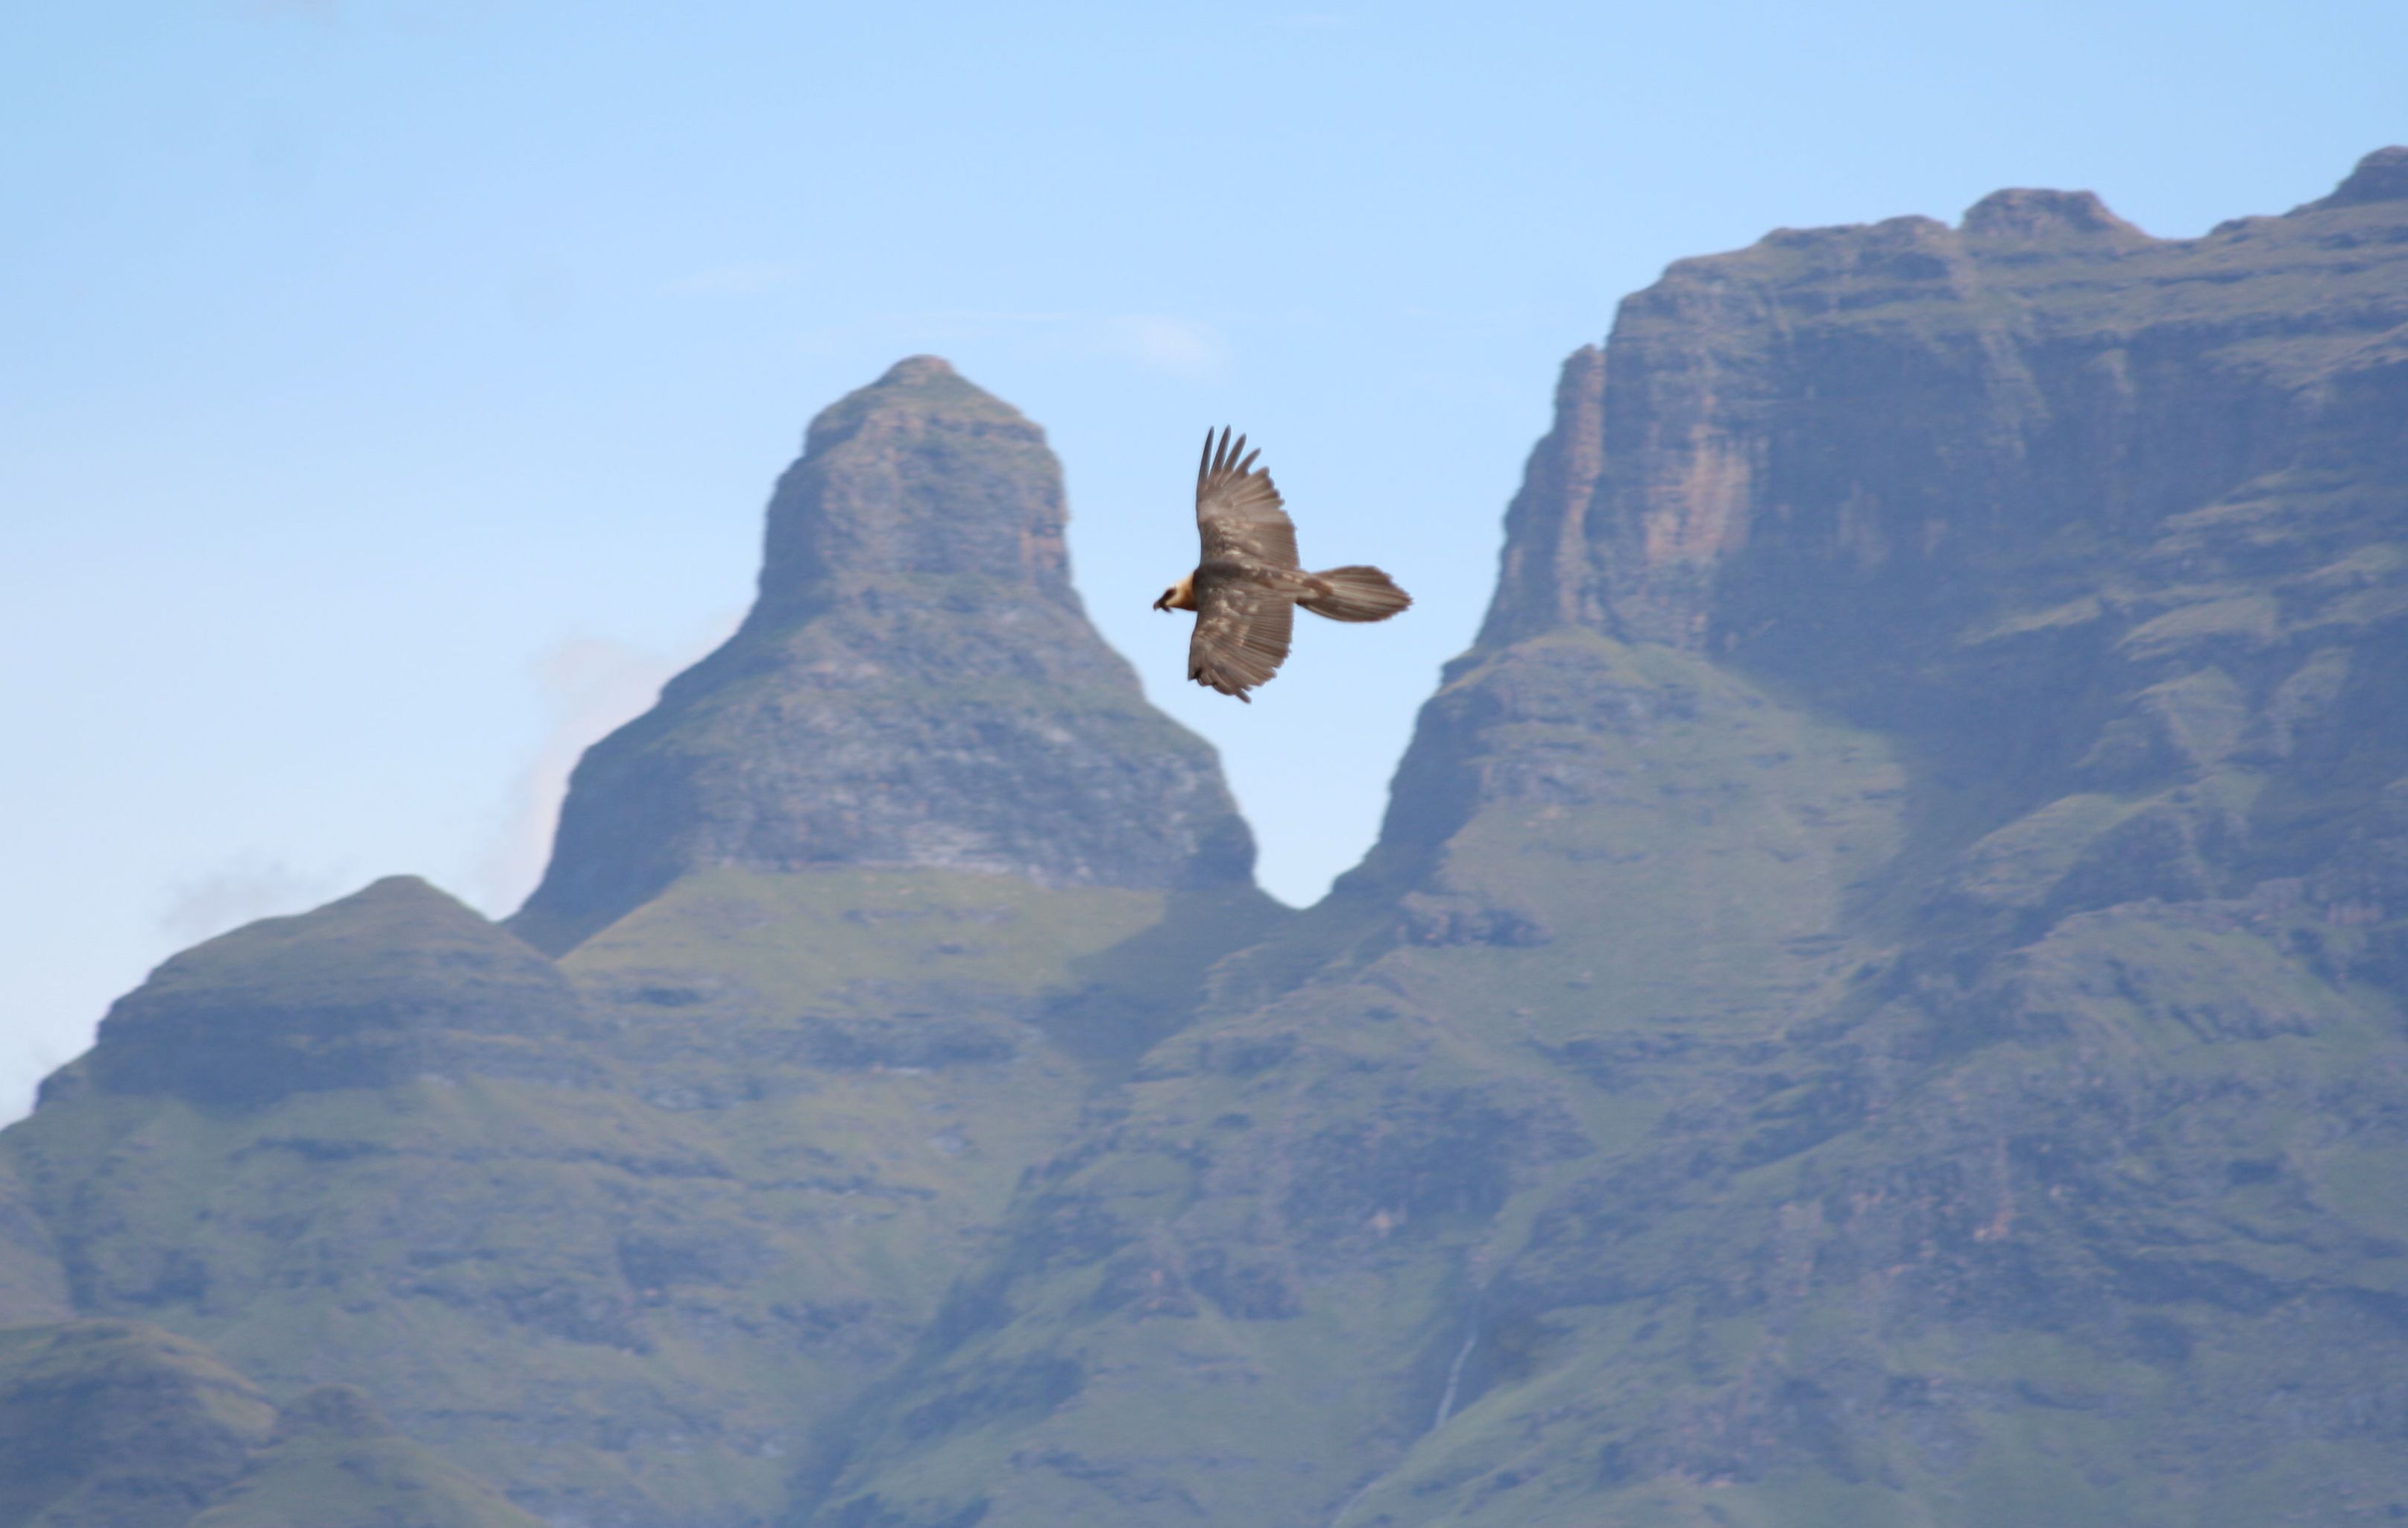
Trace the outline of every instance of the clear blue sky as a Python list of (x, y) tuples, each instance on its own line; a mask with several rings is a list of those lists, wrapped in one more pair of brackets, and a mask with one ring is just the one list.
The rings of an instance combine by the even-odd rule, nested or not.
[[(749, 598), (765, 496), (812, 412), (908, 353), (937, 351), (1046, 425), (1068, 470), (1075, 567), (1092, 614), (1168, 709), (1217, 743), (1262, 843), (1268, 889), (1309, 902), (1369, 844), (1394, 762), (1440, 663), (1467, 644), (1490, 589), (1501, 511), (1545, 418), (1556, 364), (1670, 259), (1747, 244), (1770, 228), (1956, 213), (2000, 185), (2088, 187), (2149, 232), (2174, 237), (2322, 195), (2366, 150), (2408, 138), (2408, 5), (2379, 3), (1795, 4), (1096, 7), (549, 4), (531, 0), (21, 0), (0, 14), (0, 1120), (157, 959), (203, 935), (409, 870), (499, 915), (528, 890), (566, 764), (728, 625)], [(1193, 550), (1184, 492), (1200, 431), (1225, 421), (1254, 435), (1296, 509), (1308, 559), (1383, 561), (1421, 598), (1410, 619), (1378, 630), (1306, 629), (1296, 663), (1247, 709), (1179, 683), (1184, 627), (1145, 607)]]

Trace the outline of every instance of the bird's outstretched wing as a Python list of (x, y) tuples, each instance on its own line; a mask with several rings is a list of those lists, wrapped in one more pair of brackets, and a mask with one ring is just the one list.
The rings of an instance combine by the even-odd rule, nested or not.
[(1248, 581), (1216, 581), (1199, 586), (1197, 592), (1197, 615), (1191, 639), (1188, 676), (1197, 683), (1251, 703), (1246, 691), (1271, 678), (1289, 652), (1295, 607), (1291, 597)]
[[(1245, 437), (1240, 436), (1232, 445), (1228, 428), (1222, 429), (1217, 444), (1208, 429), (1197, 479), (1197, 510), (1203, 564), (1219, 561), (1250, 562), (1290, 570), (1299, 565), (1294, 528), (1267, 470), (1253, 466), (1259, 452), (1247, 453)], [(1282, 616), (1281, 651), (1284, 653), (1286, 615)], [(1203, 621), (1199, 616), (1198, 638), (1201, 642)]]

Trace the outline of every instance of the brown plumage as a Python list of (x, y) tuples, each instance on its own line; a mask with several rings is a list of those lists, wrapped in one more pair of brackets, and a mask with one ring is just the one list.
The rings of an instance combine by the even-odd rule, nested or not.
[(1197, 614), (1189, 653), (1189, 677), (1201, 685), (1250, 703), (1249, 690), (1271, 678), (1288, 654), (1296, 606), (1332, 620), (1354, 622), (1383, 621), (1408, 607), (1412, 599), (1379, 568), (1354, 564), (1309, 574), (1299, 564), (1294, 528), (1267, 471), (1254, 466), (1258, 455), (1224, 427), (1217, 442), (1208, 430), (1197, 485), (1197, 516), (1201, 546), (1199, 564), (1154, 603), (1158, 610), (1187, 609)]

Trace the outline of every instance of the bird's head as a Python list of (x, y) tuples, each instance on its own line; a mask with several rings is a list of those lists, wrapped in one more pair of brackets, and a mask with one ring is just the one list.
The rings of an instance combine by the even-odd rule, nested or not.
[(1153, 608), (1162, 611), (1177, 609), (1195, 610), (1193, 585), (1193, 573), (1182, 577), (1173, 586), (1165, 590), (1154, 604)]

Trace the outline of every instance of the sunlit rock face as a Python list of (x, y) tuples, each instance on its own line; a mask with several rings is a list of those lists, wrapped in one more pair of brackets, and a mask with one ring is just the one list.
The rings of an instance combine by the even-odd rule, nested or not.
[(696, 868), (726, 866), (779, 871), (837, 865), (933, 868), (1012, 875), (1044, 886), (1193, 889), (1248, 885), (1254, 850), (1207, 746), (1146, 704), (1133, 672), (1091, 626), (1069, 582), (1060, 469), (1039, 427), (933, 357), (915, 357), (823, 412), (771, 499), (758, 601), (724, 648), (667, 685), (657, 707), (595, 747), (575, 772), (548, 875), (512, 926), (538, 946), (563, 950)]

